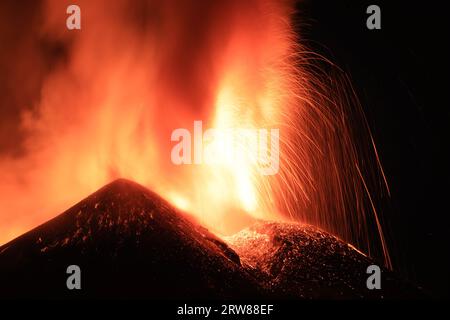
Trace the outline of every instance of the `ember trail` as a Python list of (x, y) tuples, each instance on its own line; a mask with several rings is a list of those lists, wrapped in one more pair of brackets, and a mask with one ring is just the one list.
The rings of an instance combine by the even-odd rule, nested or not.
[[(178, 1), (91, 1), (82, 3), (84, 27), (77, 33), (61, 32), (60, 23), (66, 19), (66, 5), (56, 0), (47, 0), (42, 8), (43, 39), (62, 48), (57, 64), (45, 75), (39, 101), (22, 115), (22, 127), (27, 134), (25, 154), (17, 159), (1, 159), (0, 166), (5, 175), (0, 186), (1, 242), (6, 242), (24, 231), (46, 220), (107, 183), (121, 177), (133, 180), (153, 190), (179, 207), (195, 215), (200, 221), (218, 234), (226, 234), (244, 226), (253, 218), (279, 221), (292, 220), (313, 224), (334, 234), (372, 256), (382, 258), (389, 267), (390, 261), (383, 233), (383, 222), (377, 212), (377, 202), (382, 194), (389, 192), (369, 129), (347, 76), (339, 69), (304, 47), (302, 36), (294, 31), (294, 4), (289, 1), (262, 0)], [(279, 143), (280, 164), (276, 176), (258, 175), (258, 166), (247, 161), (225, 166), (176, 166), (170, 161), (171, 133), (175, 128), (188, 128), (197, 118), (211, 128), (278, 128), (281, 133)]]

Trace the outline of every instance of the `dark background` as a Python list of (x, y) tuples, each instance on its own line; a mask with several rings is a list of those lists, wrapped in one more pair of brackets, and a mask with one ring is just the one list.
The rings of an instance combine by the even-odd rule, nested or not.
[[(309, 47), (330, 59), (350, 75), (369, 122), (391, 190), (391, 198), (382, 205), (384, 221), (388, 221), (387, 233), (395, 269), (408, 279), (423, 287), (434, 297), (449, 297), (449, 256), (448, 195), (447, 174), (449, 142), (450, 110), (447, 101), (449, 89), (448, 82), (447, 17), (444, 3), (428, 1), (418, 4), (408, 1), (340, 1), (306, 0), (298, 3), (298, 25), (302, 32), (302, 37)], [(367, 30), (366, 25), (366, 9), (371, 3), (381, 7), (381, 30)]]

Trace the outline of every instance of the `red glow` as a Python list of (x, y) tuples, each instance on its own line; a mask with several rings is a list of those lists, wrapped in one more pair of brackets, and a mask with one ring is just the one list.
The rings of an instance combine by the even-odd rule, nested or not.
[[(69, 49), (67, 61), (57, 64), (45, 78), (40, 101), (32, 110), (22, 114), (22, 125), (27, 134), (26, 155), (20, 158), (2, 158), (0, 166), (4, 176), (0, 184), (0, 244), (61, 212), (113, 179), (123, 177), (145, 185), (184, 210), (192, 213), (210, 228), (220, 233), (228, 233), (244, 226), (253, 218), (302, 220), (319, 226), (369, 252), (371, 248), (369, 238), (380, 237), (386, 260), (389, 264), (380, 225), (374, 230), (367, 221), (371, 215), (379, 223), (370, 193), (371, 168), (361, 164), (374, 159), (373, 150), (358, 146), (366, 144), (371, 147), (367, 129), (347, 80), (331, 64), (328, 71), (317, 68), (321, 59), (300, 46), (292, 25), (293, 5), (288, 1), (251, 0), (203, 1), (142, 1), (142, 7), (128, 1), (79, 1), (83, 17), (83, 30), (69, 33), (64, 27), (68, 1), (47, 0), (43, 15), (42, 35), (53, 41), (61, 41)], [(201, 120), (210, 127), (280, 128), (280, 173), (272, 177), (258, 175), (253, 165), (245, 161), (226, 166), (174, 166), (170, 160), (170, 133), (177, 128), (191, 128), (194, 120)], [(355, 133), (364, 130), (368, 142), (355, 141)]]

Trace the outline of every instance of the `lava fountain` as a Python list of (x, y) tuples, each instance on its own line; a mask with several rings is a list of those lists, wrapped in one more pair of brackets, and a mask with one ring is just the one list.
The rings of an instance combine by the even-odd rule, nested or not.
[[(58, 213), (108, 182), (119, 177), (131, 179), (157, 192), (180, 208), (193, 214), (209, 228), (220, 234), (234, 232), (254, 219), (293, 220), (316, 225), (334, 234), (373, 256), (383, 258), (387, 266), (391, 266), (383, 233), (383, 222), (377, 211), (379, 199), (389, 192), (370, 131), (348, 77), (336, 66), (303, 47), (301, 34), (294, 32), (294, 4), (289, 1), (252, 0), (200, 1), (177, 0), (151, 1), (78, 1), (82, 12), (82, 30), (68, 31), (65, 27), (67, 1), (47, 0), (39, 8), (38, 28), (32, 43), (33, 49), (51, 51), (51, 68), (47, 69), (39, 87), (38, 102), (21, 110), (20, 129), (25, 138), (19, 141), (24, 151), (18, 156), (2, 156), (0, 162), (3, 178), (0, 183), (0, 242), (4, 242)], [(279, 169), (277, 174), (266, 176), (259, 174), (256, 163), (244, 157), (231, 163), (215, 165), (207, 164), (175, 165), (170, 158), (172, 148), (171, 133), (178, 128), (190, 128), (199, 119), (207, 128), (279, 129)], [(26, 73), (42, 72), (43, 59), (37, 56), (35, 68)], [(225, 157), (228, 150), (220, 149), (216, 156)], [(14, 90), (21, 91), (20, 83), (14, 83)]]

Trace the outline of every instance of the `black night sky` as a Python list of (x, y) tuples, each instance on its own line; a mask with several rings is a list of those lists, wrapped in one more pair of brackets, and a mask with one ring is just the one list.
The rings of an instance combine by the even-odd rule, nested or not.
[[(308, 18), (300, 23), (304, 35), (314, 49), (333, 61), (350, 74), (370, 124), (389, 182), (392, 196), (384, 208), (383, 215), (388, 221), (391, 252), (398, 270), (407, 278), (423, 286), (435, 295), (448, 296), (449, 271), (448, 204), (447, 152), (450, 146), (448, 129), (450, 122), (450, 111), (447, 98), (448, 82), (448, 56), (446, 45), (448, 39), (445, 10), (441, 3), (433, 2), (383, 1), (332, 1), (310, 0), (297, 5), (303, 16)], [(365, 9), (372, 4), (380, 5), (382, 15), (382, 30), (368, 30), (365, 25), (366, 18)]]

